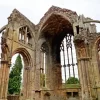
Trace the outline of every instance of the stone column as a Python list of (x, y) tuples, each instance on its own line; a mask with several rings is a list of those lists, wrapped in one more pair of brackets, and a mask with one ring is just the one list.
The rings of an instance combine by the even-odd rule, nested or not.
[(92, 66), (90, 64), (90, 60), (88, 52), (90, 52), (88, 50), (88, 46), (84, 44), (84, 42), (81, 43), (80, 41), (80, 43), (76, 45), (76, 49), (78, 62), (78, 67), (80, 80), (81, 88), (82, 96), (82, 100), (89, 100), (91, 98), (90, 95), (91, 94), (90, 91), (90, 76), (89, 73), (90, 75), (89, 70), (89, 66)]
[(86, 69), (87, 66), (88, 68), (87, 59), (88, 58), (83, 58), (85, 59), (80, 59), (81, 67), (81, 72), (80, 72), (82, 75), (82, 99), (84, 100), (88, 100), (89, 96), (89, 92), (88, 81), (88, 77), (89, 77), (87, 73), (88, 73)]
[(46, 85), (45, 83), (47, 89), (48, 87), (50, 90), (51, 86), (51, 78), (52, 72), (51, 59), (50, 61), (51, 57), (48, 53), (46, 56), (46, 66), (45, 71), (46, 69), (45, 74), (46, 79), (45, 77), (46, 81)]
[(51, 78), (52, 84), (50, 85), (54, 86), (51, 88), (55, 89), (58, 89), (62, 87), (62, 83), (61, 70), (61, 64), (57, 63), (59, 64), (54, 64), (52, 68), (52, 76)]
[(0, 71), (0, 100), (7, 100), (8, 84), (9, 76), (9, 68), (10, 70), (8, 63), (8, 61), (1, 61), (1, 65), (0, 68), (1, 66)]
[(40, 89), (40, 65), (41, 67), (40, 58), (40, 50), (37, 50), (36, 53), (36, 68), (35, 72), (36, 70), (35, 81), (36, 85), (35, 83), (35, 89), (38, 90)]
[(35, 65), (35, 85), (34, 90), (35, 88), (34, 92), (35, 90), (35, 100), (39, 100), (40, 96), (40, 67), (41, 65), (40, 60), (40, 56), (41, 52), (40, 54), (40, 48), (38, 48), (39, 46), (36, 48), (35, 55), (35, 63), (34, 61)]
[(21, 100), (25, 99), (26, 100), (31, 98), (31, 91), (32, 93), (31, 88), (32, 88), (31, 85), (31, 80), (32, 82), (31, 77), (31, 70), (30, 72), (31, 68), (30, 70), (31, 67), (27, 66), (29, 67), (24, 68), (24, 74), (23, 81), (23, 85), (21, 94), (22, 96), (21, 97), (22, 99)]
[(28, 68), (24, 68), (26, 69), (23, 71), (25, 71), (24, 82), (24, 98), (27, 99), (28, 99), (28, 83), (29, 85), (28, 80)]
[(91, 42), (91, 47), (93, 47), (92, 50), (92, 74), (91, 75), (92, 79), (91, 77), (92, 85), (93, 88), (92, 89), (92, 94), (94, 98), (98, 98), (98, 100), (100, 100), (100, 72), (99, 67), (100, 67), (98, 63), (99, 62), (98, 59), (98, 54), (97, 41), (94, 43), (96, 44), (92, 43)]
[(78, 69), (79, 77), (81, 88), (81, 94), (83, 94), (83, 87), (84, 89), (83, 82), (83, 77), (81, 65), (81, 61), (79, 59), (78, 62)]

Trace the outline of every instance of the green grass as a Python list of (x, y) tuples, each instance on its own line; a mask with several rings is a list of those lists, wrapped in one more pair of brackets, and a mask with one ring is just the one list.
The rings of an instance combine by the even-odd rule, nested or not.
[(63, 88), (80, 88), (80, 84), (63, 84)]

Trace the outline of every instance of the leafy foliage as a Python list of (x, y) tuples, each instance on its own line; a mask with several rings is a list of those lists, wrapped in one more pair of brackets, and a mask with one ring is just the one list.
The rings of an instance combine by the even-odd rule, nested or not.
[(66, 84), (79, 84), (79, 82), (78, 78), (73, 77), (69, 77), (67, 81), (66, 80)]
[(8, 89), (8, 93), (11, 94), (19, 94), (20, 93), (21, 81), (22, 77), (21, 79), (22, 67), (23, 67), (22, 64), (21, 56), (19, 55), (18, 55), (15, 62), (14, 66), (13, 66), (9, 76), (9, 80)]

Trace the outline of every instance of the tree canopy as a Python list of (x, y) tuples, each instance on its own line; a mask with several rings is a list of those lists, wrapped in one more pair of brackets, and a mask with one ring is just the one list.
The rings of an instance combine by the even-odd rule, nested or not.
[(79, 82), (78, 78), (73, 77), (69, 77), (67, 81), (66, 80), (66, 84), (78, 84)]
[(8, 89), (8, 93), (11, 94), (19, 94), (20, 93), (21, 83), (22, 77), (21, 77), (23, 65), (22, 66), (22, 62), (20, 54), (19, 54), (16, 59), (14, 66), (13, 66), (9, 76), (9, 80)]

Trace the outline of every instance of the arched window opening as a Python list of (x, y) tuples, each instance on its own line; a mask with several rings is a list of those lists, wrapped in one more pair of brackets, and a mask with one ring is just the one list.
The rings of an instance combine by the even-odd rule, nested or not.
[(25, 27), (21, 27), (19, 30), (19, 40), (24, 43), (25, 43)]
[(28, 32), (27, 37), (27, 44), (31, 46), (32, 46), (31, 41), (32, 43), (32, 39), (30, 34)]
[(73, 35), (69, 34), (67, 34), (64, 38), (61, 44), (60, 49), (60, 54), (62, 69), (62, 83), (66, 83), (69, 78), (71, 77), (78, 78), (77, 62), (76, 57), (76, 53), (73, 41)]
[(41, 47), (40, 52), (41, 50), (41, 57), (40, 55), (41, 59), (40, 74), (40, 81), (41, 87), (45, 87), (46, 83), (45, 85), (46, 81), (46, 74), (47, 60), (47, 53), (46, 55), (47, 51), (45, 44), (44, 43)]
[(11, 64), (9, 76), (8, 92), (8, 95), (18, 94), (17, 95), (21, 93), (23, 84), (23, 68), (24, 70), (23, 66), (24, 68), (24, 63), (23, 58), (21, 54), (18, 53), (14, 55), (11, 60)]
[(26, 44), (32, 47), (32, 38), (31, 33), (28, 27), (26, 26), (22, 27), (19, 29), (19, 41), (21, 41), (21, 42)]
[(22, 38), (23, 44), (25, 41), (25, 35), (23, 33)]
[(20, 32), (19, 33), (19, 40), (22, 40), (22, 36)]

